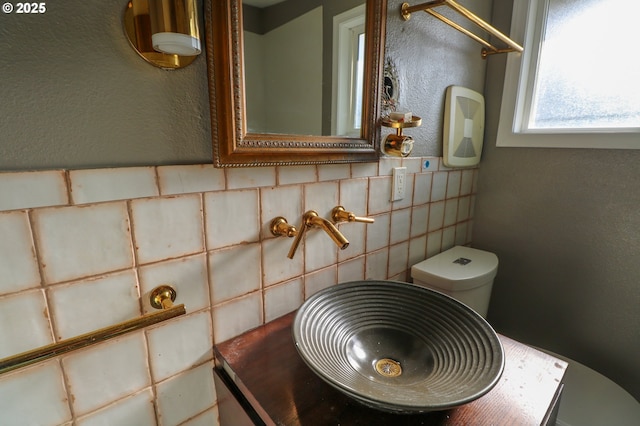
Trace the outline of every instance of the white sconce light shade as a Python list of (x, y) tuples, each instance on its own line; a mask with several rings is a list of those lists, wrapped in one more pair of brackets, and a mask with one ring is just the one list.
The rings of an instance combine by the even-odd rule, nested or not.
[(149, 0), (149, 7), (151, 22), (152, 41), (154, 49), (162, 53), (186, 56), (194, 56), (201, 53), (197, 9), (197, 0)]
[(125, 8), (124, 19), (125, 32), (132, 46), (138, 54), (151, 64), (167, 70), (182, 68), (193, 62), (202, 49), (199, 32), (197, 0), (130, 0)]

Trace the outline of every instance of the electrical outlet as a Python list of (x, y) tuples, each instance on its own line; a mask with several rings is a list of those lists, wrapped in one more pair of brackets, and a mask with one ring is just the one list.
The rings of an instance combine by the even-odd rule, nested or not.
[(392, 188), (391, 201), (395, 201), (403, 199), (405, 195), (406, 179), (406, 167), (394, 167), (392, 173)]

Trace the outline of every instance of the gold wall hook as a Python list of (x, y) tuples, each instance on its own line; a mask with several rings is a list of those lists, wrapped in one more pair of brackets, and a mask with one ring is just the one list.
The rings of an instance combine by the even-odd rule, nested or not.
[(349, 212), (345, 210), (343, 206), (337, 206), (332, 209), (331, 217), (334, 223), (345, 222), (345, 221), (350, 222), (373, 223), (376, 221), (373, 218), (365, 217), (360, 217), (356, 216), (353, 212)]

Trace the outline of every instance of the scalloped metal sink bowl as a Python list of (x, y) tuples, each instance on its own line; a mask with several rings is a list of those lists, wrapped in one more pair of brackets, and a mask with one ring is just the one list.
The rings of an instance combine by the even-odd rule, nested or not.
[(450, 409), (470, 402), (486, 394), (497, 384), (504, 367), (504, 352), (500, 341), (492, 328), (479, 314), (453, 298), (413, 284), (391, 281), (357, 281), (337, 285), (315, 294), (306, 301), (297, 313), (293, 325), (293, 336), (296, 347), (303, 360), (318, 376), (337, 389), (367, 406), (396, 413), (417, 413)]

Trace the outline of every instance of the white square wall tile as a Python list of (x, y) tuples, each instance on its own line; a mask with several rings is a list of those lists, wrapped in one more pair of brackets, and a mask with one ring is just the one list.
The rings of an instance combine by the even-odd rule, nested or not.
[(389, 245), (390, 225), (391, 214), (385, 214), (374, 216), (375, 222), (367, 226), (366, 243), (366, 251), (369, 252), (385, 247)]
[(56, 286), (48, 290), (51, 304), (52, 315), (55, 320), (57, 339), (67, 339), (141, 316), (137, 282), (133, 269), (96, 278)]
[(227, 189), (253, 188), (267, 186), (275, 186), (276, 182), (276, 167), (248, 167), (244, 168), (226, 168)]
[(0, 211), (9, 210), (49, 206), (65, 205), (69, 203), (64, 170), (53, 170), (51, 171), (25, 172), (14, 172), (0, 173), (0, 206)]
[(304, 165), (302, 166), (280, 166), (277, 168), (278, 178), (278, 185), (283, 185), (307, 183), (317, 182), (317, 169), (315, 165)]
[(395, 244), (404, 241), (408, 240), (410, 236), (411, 222), (411, 208), (406, 208), (408, 209), (396, 210), (391, 213), (390, 238), (390, 244)]
[(349, 245), (346, 249), (338, 251), (338, 262), (353, 258), (364, 254), (366, 250), (366, 238), (369, 225), (370, 226), (375, 226), (375, 221), (373, 224), (357, 223), (343, 223), (338, 226), (339, 230), (349, 239)]
[(430, 206), (429, 216), (428, 231), (430, 232), (439, 229), (443, 227), (445, 210), (445, 202), (441, 201), (439, 202), (431, 203)]
[(338, 282), (340, 283), (359, 280), (363, 280), (365, 277), (365, 256), (361, 256), (338, 264)]
[(323, 165), (318, 165), (318, 175), (319, 181), (330, 181), (343, 179), (347, 179), (351, 177), (351, 169), (349, 164), (327, 164)]
[(458, 211), (458, 198), (453, 198), (455, 199), (450, 199), (445, 202), (444, 222), (443, 223), (445, 227), (455, 224), (457, 219)]
[(419, 173), (415, 175), (414, 184), (414, 196), (413, 205), (425, 204), (429, 202), (431, 198), (432, 173)]
[[(265, 240), (262, 244), (262, 262), (263, 286), (266, 287), (290, 279), (303, 274), (304, 270), (304, 257), (301, 252), (296, 254), (293, 259), (289, 259), (287, 256), (294, 238), (287, 238), (281, 237)], [(301, 245), (298, 250), (303, 250)]]
[(224, 169), (215, 168), (210, 164), (202, 164), (198, 165), (187, 165), (165, 166), (157, 167), (157, 172), (161, 195), (174, 195), (197, 192), (203, 192), (225, 190), (225, 182)]
[(209, 253), (209, 268), (211, 291), (212, 304), (217, 304), (230, 299), (244, 295), (257, 290), (261, 288), (261, 248), (260, 244), (244, 245), (234, 246), (230, 248), (213, 251)]
[(357, 216), (367, 216), (368, 187), (369, 181), (368, 179), (361, 178), (359, 179), (351, 179), (340, 181), (340, 203), (345, 209), (345, 210), (353, 212)]
[(461, 178), (462, 176), (461, 171), (448, 171), (448, 177), (446, 197), (447, 199), (460, 196), (460, 190)]
[(412, 208), (411, 227), (411, 237), (415, 237), (427, 233), (428, 220), (429, 212), (429, 205), (425, 204)]
[(407, 173), (418, 173), (422, 171), (422, 162), (420, 158), (418, 157), (406, 157), (402, 159), (402, 165), (403, 167), (407, 167)]
[(305, 300), (317, 292), (335, 285), (338, 283), (337, 270), (337, 266), (335, 265), (319, 270), (309, 274), (305, 275), (304, 283), (304, 287), (305, 295), (304, 293)]
[(165, 381), (157, 385), (157, 400), (158, 414), (163, 425), (177, 425), (191, 418), (207, 409), (215, 404), (216, 400), (216, 395), (212, 372), (214, 364), (210, 362), (181, 374)]
[(209, 193), (205, 194), (205, 225), (208, 249), (218, 248), (248, 242), (259, 241), (259, 225), (260, 209), (257, 190), (241, 190), (239, 191), (230, 191)]
[(448, 249), (452, 248), (455, 244), (455, 233), (456, 227), (454, 226), (449, 226), (451, 227), (444, 228), (442, 232), (442, 251), (448, 250)]
[(389, 257), (388, 276), (389, 278), (397, 275), (406, 272), (408, 266), (409, 246), (409, 242), (403, 242), (403, 243), (391, 246), (389, 249)]
[(159, 311), (152, 307), (149, 300), (151, 292), (157, 287), (163, 285), (170, 285), (176, 292), (175, 305), (184, 304), (188, 313), (208, 307), (210, 304), (206, 254), (197, 255), (146, 265), (139, 268), (140, 290), (143, 312), (147, 314)]
[(149, 354), (154, 380), (157, 382), (207, 361), (213, 358), (212, 350), (213, 344), (212, 339), (211, 316), (209, 310), (197, 313), (179, 317), (147, 331), (149, 350)]
[(353, 178), (362, 177), (367, 177), (378, 176), (378, 166), (377, 162), (373, 162), (369, 163), (351, 163), (351, 175)]
[(308, 184), (304, 186), (304, 211), (312, 210), (316, 211), (318, 215), (325, 218), (329, 218), (331, 210), (338, 204), (339, 198), (339, 187), (338, 182), (321, 182), (323, 183)]
[(260, 219), (263, 239), (273, 237), (270, 231), (270, 225), (272, 220), (277, 217), (284, 217), (290, 225), (300, 228), (302, 218), (303, 190), (301, 185), (289, 185), (269, 188), (262, 188), (260, 191), (260, 204), (261, 217)]
[(22, 211), (0, 213), (0, 256), (0, 295), (40, 286), (40, 275), (34, 249), (27, 213)]
[(431, 201), (439, 201), (444, 200), (446, 196), (447, 186), (448, 172), (438, 172), (432, 174)]
[(148, 388), (140, 392), (131, 396), (118, 401), (104, 408), (90, 414), (77, 420), (77, 426), (101, 426), (124, 425), (151, 426), (156, 425), (156, 418), (153, 403), (154, 398), (150, 388)]
[(57, 426), (64, 422), (71, 420), (71, 416), (61, 370), (57, 361), (53, 360), (0, 376), (0, 411), (3, 425), (28, 425)]
[(36, 239), (39, 243), (41, 265), (46, 283), (55, 283), (99, 274), (111, 271), (133, 267), (133, 257), (127, 209), (125, 201), (95, 205), (38, 209), (33, 212), (33, 221)]
[(45, 299), (42, 290), (33, 290), (14, 294), (9, 296), (0, 297), (0, 343), (0, 359), (52, 343), (53, 339), (49, 324)]
[(261, 292), (257, 291), (243, 297), (234, 299), (226, 303), (214, 307), (212, 312), (214, 335), (214, 343), (220, 343), (237, 336), (244, 332), (257, 327), (263, 323), (263, 302)]
[(317, 228), (307, 229), (305, 236), (304, 246), (299, 247), (297, 256), (302, 255), (301, 251), (304, 250), (305, 258), (305, 272), (309, 272), (330, 266), (337, 263), (337, 254), (340, 249), (336, 244), (322, 229)]
[(80, 204), (154, 196), (158, 196), (155, 171), (153, 167), (131, 167), (127, 168), (110, 168), (87, 170), (74, 170), (69, 172), (73, 204)]
[(439, 169), (439, 165), (441, 160), (441, 157), (423, 157), (421, 158), (422, 164), (422, 171), (425, 172), (431, 172), (436, 171)]
[(75, 352), (63, 358), (62, 362), (68, 379), (70, 394), (74, 395), (73, 404), (76, 415), (82, 415), (143, 389), (151, 384), (148, 367), (146, 347), (143, 332), (140, 331), (96, 345), (84, 350)]
[(302, 278), (290, 281), (267, 288), (264, 293), (265, 317), (265, 322), (268, 322), (293, 311), (299, 308), (303, 301), (303, 287)]
[(467, 195), (471, 194), (473, 187), (474, 169), (470, 169), (462, 171), (460, 190), (460, 195)]
[(429, 258), (443, 251), (442, 246), (442, 230), (437, 230), (439, 231), (432, 232), (427, 235), (426, 258)]
[(411, 239), (409, 243), (409, 254), (408, 269), (412, 269), (410, 267), (426, 259), (426, 252), (427, 236), (423, 234), (423, 236), (416, 238)]
[(392, 178), (388, 176), (371, 178), (370, 179), (369, 183), (368, 206), (368, 214), (371, 215), (387, 212), (391, 210), (392, 205), (391, 198)]
[(131, 201), (131, 208), (135, 246), (138, 258), (138, 262), (142, 264), (174, 258), (204, 251), (203, 215), (200, 195), (188, 195), (136, 200)]
[(382, 280), (387, 279), (387, 271), (389, 252), (389, 248), (385, 247), (384, 249), (367, 253), (365, 263), (365, 279)]

